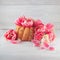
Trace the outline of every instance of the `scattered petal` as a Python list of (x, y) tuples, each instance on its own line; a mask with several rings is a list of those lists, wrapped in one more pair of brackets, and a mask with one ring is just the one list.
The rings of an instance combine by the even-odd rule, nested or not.
[(21, 40), (11, 40), (11, 43), (16, 44), (22, 43), (21, 42)]
[(51, 51), (54, 51), (56, 49), (53, 47), (49, 47), (50, 52)]

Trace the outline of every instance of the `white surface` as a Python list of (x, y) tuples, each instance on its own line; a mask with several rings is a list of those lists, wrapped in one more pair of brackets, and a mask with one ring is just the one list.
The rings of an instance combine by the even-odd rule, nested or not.
[(56, 48), (55, 51), (41, 50), (37, 49), (39, 48), (33, 47), (32, 43), (28, 42), (24, 42), (20, 44), (12, 44), (4, 39), (3, 35), (5, 31), (4, 30), (0, 30), (0, 31), (2, 34), (2, 36), (0, 36), (0, 60), (41, 60), (39, 59), (44, 60), (59, 60), (60, 58), (60, 47), (59, 49), (60, 43), (60, 39), (59, 34), (60, 32), (58, 31), (56, 31), (56, 35), (57, 35), (55, 40), (56, 40), (54, 44), (53, 44), (55, 47)]
[[(59, 3), (60, 5), (60, 0), (0, 0), (0, 29), (6, 29), (10, 28), (8, 29), (13, 28), (14, 29), (15, 28), (14, 21), (20, 16), (24, 15), (28, 17), (31, 17), (37, 19), (39, 18), (40, 19), (45, 23), (50, 22), (54, 24), (56, 29), (58, 29), (56, 30), (60, 29), (60, 7)], [(3, 35), (5, 31), (4, 30), (0, 30), (0, 60), (60, 60), (60, 47), (59, 49), (60, 43), (60, 31), (56, 31), (56, 37), (57, 35), (56, 40), (54, 44), (54, 45), (56, 49), (57, 50), (53, 51), (43, 50), (43, 51), (38, 49), (38, 48), (32, 46), (32, 43), (28, 42), (25, 42), (20, 44), (14, 45), (16, 44), (12, 44), (8, 42), (4, 39)], [(44, 3), (46, 5), (43, 5)], [(42, 5), (40, 5), (41, 3)]]
[(60, 0), (0, 0), (0, 4), (8, 5), (12, 4), (13, 5), (17, 5), (26, 4), (24, 5), (28, 4), (30, 5), (34, 5), (47, 4), (53, 4), (51, 5), (56, 4), (56, 5), (60, 4)]
[(35, 19), (40, 19), (45, 23), (51, 22), (52, 23), (55, 25), (56, 29), (60, 29), (60, 6), (58, 5), (0, 5), (0, 29), (2, 29), (7, 28), (5, 29), (10, 28), (15, 28), (15, 26), (14, 21), (20, 16), (26, 15), (25, 16), (27, 17), (31, 17)]

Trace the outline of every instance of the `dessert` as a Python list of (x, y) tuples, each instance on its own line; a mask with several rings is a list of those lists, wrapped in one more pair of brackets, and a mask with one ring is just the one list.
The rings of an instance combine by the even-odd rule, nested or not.
[(33, 20), (31, 18), (21, 17), (17, 19), (15, 23), (16, 25), (16, 31), (18, 34), (18, 39), (22, 40), (23, 41), (31, 41), (33, 38), (33, 31), (34, 33), (33, 26)]

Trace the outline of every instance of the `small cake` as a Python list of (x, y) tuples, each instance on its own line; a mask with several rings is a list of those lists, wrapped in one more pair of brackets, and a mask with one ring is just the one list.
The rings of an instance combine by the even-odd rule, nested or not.
[(16, 31), (18, 34), (18, 39), (19, 39), (23, 41), (31, 41), (33, 38), (34, 33), (33, 24), (33, 20), (31, 18), (22, 17), (18, 18), (15, 22), (16, 26)]

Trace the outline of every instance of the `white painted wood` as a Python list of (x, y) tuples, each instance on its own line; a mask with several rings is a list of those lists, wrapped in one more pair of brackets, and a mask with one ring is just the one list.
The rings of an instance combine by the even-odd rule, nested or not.
[(60, 43), (60, 32), (58, 31), (56, 31), (56, 38), (54, 44), (53, 42), (53, 46), (55, 47), (55, 50), (53, 51), (45, 50), (41, 50), (38, 48), (34, 47), (32, 43), (30, 42), (23, 42), (19, 44), (13, 44), (6, 40), (5, 40), (3, 32), (7, 32), (2, 30), (1, 29), (0, 33), (2, 33), (2, 36), (0, 38), (0, 60), (41, 60), (39, 59), (44, 60), (59, 60), (60, 58), (60, 47), (59, 49)]
[(60, 0), (0, 0), (0, 4), (2, 4), (6, 5), (4, 4), (9, 5), (7, 4), (12, 5), (10, 4), (15, 5), (19, 5), (24, 4), (33, 5), (37, 4), (35, 5), (46, 4), (52, 4), (53, 5), (54, 4), (59, 5), (60, 4)]
[(50, 22), (54, 24), (56, 29), (60, 29), (60, 6), (58, 5), (7, 5), (3, 6), (5, 5), (0, 5), (0, 29), (8, 28), (12, 28), (15, 27), (14, 21), (20, 16), (26, 15), (24, 16), (29, 17), (31, 17), (35, 19), (40, 19), (45, 23), (46, 23)]

